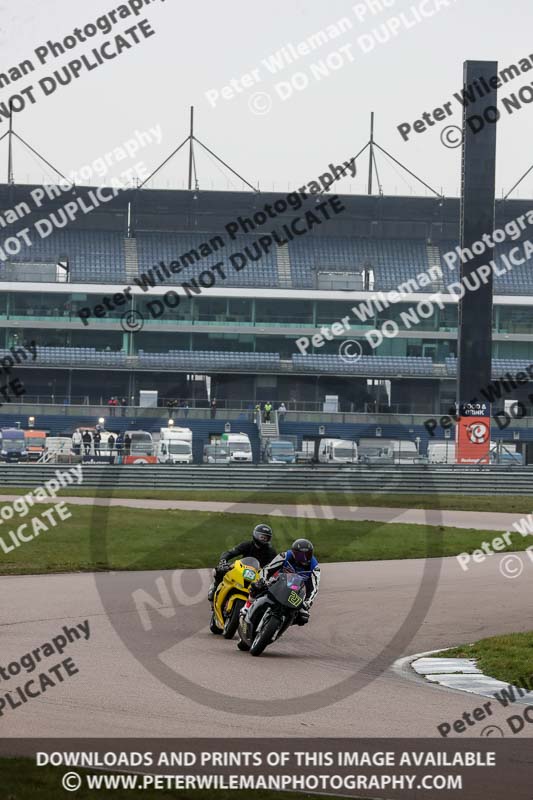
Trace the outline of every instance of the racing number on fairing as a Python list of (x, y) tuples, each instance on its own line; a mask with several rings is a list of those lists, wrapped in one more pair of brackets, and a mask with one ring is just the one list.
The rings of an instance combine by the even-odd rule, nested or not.
[(288, 598), (288, 602), (291, 604), (296, 607), (300, 605), (303, 601), (303, 599), (294, 591), (292, 591)]

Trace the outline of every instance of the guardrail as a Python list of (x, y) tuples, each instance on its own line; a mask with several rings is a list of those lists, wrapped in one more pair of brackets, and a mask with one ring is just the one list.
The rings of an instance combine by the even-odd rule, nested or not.
[[(488, 495), (529, 495), (533, 493), (533, 467), (424, 465), (418, 466), (400, 465), (385, 467), (352, 466), (248, 465), (83, 465), (83, 488), (120, 489), (209, 490), (244, 490), (258, 493), (259, 502), (266, 491), (317, 492), (317, 503), (321, 503), (320, 492), (437, 494)], [(9, 487), (35, 487), (54, 476), (55, 470), (67, 470), (70, 465), (14, 464), (1, 464), (0, 469), (1, 486), (9, 493)]]

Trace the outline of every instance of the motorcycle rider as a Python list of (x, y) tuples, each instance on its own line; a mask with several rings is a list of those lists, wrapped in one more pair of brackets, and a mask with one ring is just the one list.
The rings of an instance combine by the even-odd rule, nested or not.
[(252, 557), (258, 560), (261, 567), (264, 567), (271, 562), (276, 555), (276, 551), (271, 545), (273, 533), (271, 527), (263, 523), (256, 525), (253, 531), (251, 540), (244, 541), (227, 551), (221, 554), (219, 563), (213, 572), (213, 580), (208, 592), (208, 600), (212, 603), (216, 589), (222, 580), (224, 575), (230, 567), (229, 560), (236, 558)]
[(314, 554), (313, 544), (307, 539), (301, 538), (294, 541), (290, 549), (277, 555), (272, 561), (263, 568), (261, 578), (251, 585), (248, 602), (242, 613), (246, 613), (253, 601), (267, 590), (269, 582), (281, 572), (292, 572), (306, 577), (306, 598), (295, 620), (297, 625), (305, 625), (309, 620), (309, 612), (318, 592), (320, 580), (320, 566)]

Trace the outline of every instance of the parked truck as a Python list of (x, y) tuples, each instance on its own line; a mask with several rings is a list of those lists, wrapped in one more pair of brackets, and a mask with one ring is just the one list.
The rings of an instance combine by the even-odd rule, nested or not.
[(221, 441), (227, 445), (230, 453), (230, 462), (247, 463), (251, 463), (253, 459), (251, 443), (248, 435), (241, 433), (236, 434), (230, 433), (223, 433), (221, 439)]
[(203, 463), (210, 464), (226, 464), (230, 463), (230, 453), (228, 447), (225, 443), (218, 441), (220, 442), (213, 442), (204, 446), (203, 457)]
[(158, 463), (173, 464), (189, 464), (193, 462), (192, 443), (193, 434), (191, 429), (178, 427), (165, 427), (160, 429), (160, 436), (156, 451)]
[(46, 445), (46, 431), (30, 429), (24, 431), (25, 442), (29, 461), (38, 461), (43, 455)]
[(415, 441), (406, 439), (391, 439), (379, 438), (380, 445), (383, 447), (388, 447), (392, 449), (394, 463), (408, 465), (428, 463), (428, 457), (420, 455)]
[(293, 464), (296, 460), (296, 455), (294, 446), (291, 441), (279, 440), (269, 440), (266, 445), (264, 452), (264, 460), (269, 463), (282, 463)]
[(442, 441), (433, 441), (428, 443), (427, 454), (429, 464), (456, 464), (455, 449), (455, 442), (449, 439)]
[(386, 442), (384, 444), (380, 438), (372, 437), (367, 438), (360, 438), (358, 444), (358, 457), (359, 463), (370, 465), (390, 465), (394, 463), (394, 451), (391, 445)]
[(357, 463), (358, 459), (358, 447), (356, 441), (329, 438), (325, 438), (320, 440), (318, 451), (318, 458), (319, 462), (332, 464), (353, 463)]
[(24, 431), (20, 429), (12, 428), (4, 428), (0, 430), (1, 442), (0, 459), (5, 462), (19, 462), (28, 460), (28, 452), (26, 446)]
[(124, 437), (128, 436), (131, 440), (129, 448), (129, 452), (124, 448), (122, 459), (122, 463), (127, 464), (157, 464), (157, 456), (154, 455), (154, 447), (152, 435), (149, 432), (140, 430), (131, 430), (125, 432)]

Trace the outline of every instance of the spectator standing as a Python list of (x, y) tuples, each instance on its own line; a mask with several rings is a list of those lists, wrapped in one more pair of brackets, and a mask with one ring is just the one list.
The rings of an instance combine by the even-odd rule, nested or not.
[(114, 398), (112, 396), (108, 401), (108, 405), (110, 412), (110, 416), (115, 416)]
[(183, 403), (181, 405), (185, 419), (187, 419), (189, 411), (189, 407), (187, 402), (185, 401), (183, 401)]
[(117, 455), (122, 455), (124, 447), (124, 438), (122, 433), (118, 433), (116, 440), (116, 443)]
[(91, 435), (89, 431), (85, 431), (82, 437), (83, 445), (84, 445), (85, 455), (89, 455), (90, 453), (92, 439)]
[(287, 413), (287, 409), (284, 403), (282, 402), (281, 402), (277, 410), (279, 423), (280, 422), (284, 422), (286, 413)]
[(210, 408), (210, 415), (211, 419), (215, 419), (216, 418), (217, 408), (216, 400), (215, 398), (211, 401)]
[(72, 437), (72, 442), (75, 455), (81, 455), (82, 436), (79, 430), (80, 429), (76, 429)]
[(95, 455), (100, 456), (100, 451), (101, 435), (99, 430), (96, 430), (94, 434), (93, 435), (94, 451)]
[(115, 443), (115, 437), (111, 434), (110, 434), (107, 441), (109, 452), (110, 450), (110, 455), (113, 455), (113, 451)]
[(265, 403), (264, 410), (264, 416), (265, 422), (270, 422), (271, 420), (272, 405), (269, 400)]
[(124, 437), (124, 451), (126, 456), (130, 456), (131, 442), (131, 438), (127, 433)]

